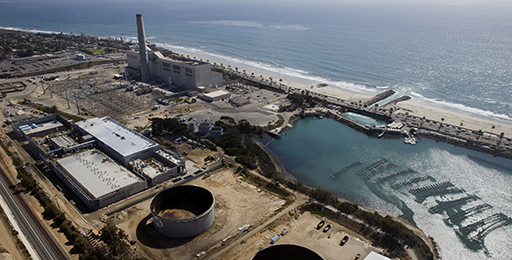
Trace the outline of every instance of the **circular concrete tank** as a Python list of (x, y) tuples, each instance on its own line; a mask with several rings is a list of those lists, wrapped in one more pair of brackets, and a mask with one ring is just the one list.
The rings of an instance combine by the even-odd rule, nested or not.
[(211, 127), (211, 124), (207, 122), (202, 122), (198, 124), (198, 129), (199, 133), (201, 136), (204, 135), (208, 134)]
[(214, 220), (214, 210), (215, 198), (211, 192), (201, 187), (184, 185), (170, 188), (161, 192), (153, 198), (150, 207), (155, 227), (160, 233), (168, 237), (179, 238), (191, 237), (200, 234), (211, 226)]
[(215, 126), (210, 129), (210, 137), (213, 139), (217, 139), (221, 137), (219, 136), (221, 136), (223, 132), (223, 128), (219, 126)]
[(323, 260), (323, 258), (313, 251), (307, 248), (301, 246), (288, 244), (281, 244), (277, 245), (273, 245), (263, 249), (256, 254), (251, 260)]

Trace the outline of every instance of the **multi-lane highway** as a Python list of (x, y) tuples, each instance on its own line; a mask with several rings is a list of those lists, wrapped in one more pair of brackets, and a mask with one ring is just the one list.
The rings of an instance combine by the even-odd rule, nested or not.
[(13, 214), (18, 224), (22, 231), (26, 236), (29, 242), (36, 253), (36, 255), (32, 255), (32, 259), (40, 259), (44, 260), (49, 259), (69, 259), (67, 254), (57, 242), (53, 236), (41, 222), (22, 196), (15, 191), (18, 189), (11, 189), (13, 184), (10, 179), (7, 178), (4, 170), (0, 167), (0, 193)]

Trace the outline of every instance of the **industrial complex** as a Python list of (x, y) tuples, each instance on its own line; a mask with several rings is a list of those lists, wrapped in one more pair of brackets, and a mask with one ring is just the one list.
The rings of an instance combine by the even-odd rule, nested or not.
[(165, 57), (158, 51), (152, 52), (146, 45), (146, 39), (145, 35), (142, 14), (137, 14), (137, 24), (139, 47), (139, 52), (133, 51), (127, 52), (127, 59), (128, 65), (125, 69), (126, 75), (130, 77), (135, 77), (140, 74), (142, 81), (147, 83), (151, 81), (169, 83), (186, 90), (193, 90), (200, 86), (222, 86), (222, 73), (212, 72), (210, 63), (195, 60), (191, 60), (184, 58), (179, 60)]
[(179, 154), (162, 149), (159, 144), (130, 129), (108, 117), (100, 118), (94, 118), (74, 123), (67, 121), (59, 115), (54, 115), (47, 117), (41, 118), (13, 125), (13, 129), (16, 134), (28, 141), (28, 147), (93, 211), (125, 198), (174, 177), (185, 173), (185, 162)]

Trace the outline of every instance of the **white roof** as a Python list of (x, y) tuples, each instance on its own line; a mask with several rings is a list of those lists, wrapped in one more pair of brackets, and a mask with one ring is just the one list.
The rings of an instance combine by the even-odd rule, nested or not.
[(38, 124), (36, 128), (32, 128), (28, 130), (22, 132), (26, 133), (25, 134), (30, 136), (31, 135), (40, 132), (55, 128), (56, 129), (60, 127), (63, 127), (63, 125), (61, 122), (57, 121), (53, 120), (55, 121), (45, 122), (47, 123)]
[(72, 155), (58, 160), (57, 162), (71, 174), (78, 183), (92, 194), (96, 198), (97, 198), (132, 184), (143, 181), (143, 180), (99, 151), (95, 149)]
[(83, 129), (118, 153), (124, 156), (130, 155), (150, 148), (159, 148), (159, 144), (130, 129), (119, 123), (107, 117), (102, 118), (94, 118), (81, 121), (76, 123), (76, 125)]
[(213, 98), (226, 95), (230, 95), (230, 93), (226, 91), (220, 90), (217, 91), (205, 94), (205, 96), (210, 97), (208, 98)]
[(363, 260), (391, 260), (390, 258), (386, 257), (375, 252), (371, 251), (370, 254)]

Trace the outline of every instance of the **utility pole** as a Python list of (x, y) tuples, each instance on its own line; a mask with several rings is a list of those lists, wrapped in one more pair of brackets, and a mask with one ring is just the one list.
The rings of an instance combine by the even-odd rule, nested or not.
[(51, 89), (51, 85), (52, 87), (51, 83), (49, 83), (48, 88), (48, 89), (50, 93), (50, 98), (53, 98)]
[(66, 95), (67, 105), (68, 105), (68, 109), (70, 109), (69, 98), (68, 97), (68, 93), (69, 89), (66, 89), (65, 91)]
[(80, 115), (80, 111), (79, 107), (78, 98), (76, 94), (76, 93), (75, 91), (74, 95), (76, 102), (77, 107), (77, 111), (78, 115)]

